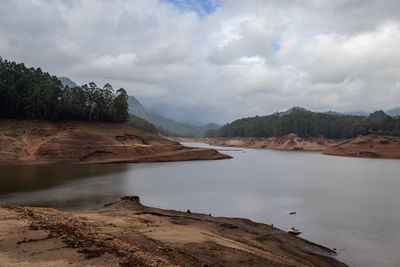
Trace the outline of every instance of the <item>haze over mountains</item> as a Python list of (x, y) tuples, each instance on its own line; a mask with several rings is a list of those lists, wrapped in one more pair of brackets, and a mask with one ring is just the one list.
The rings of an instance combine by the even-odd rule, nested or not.
[[(231, 123), (226, 124), (218, 131), (214, 131), (220, 127), (218, 124), (211, 123), (204, 126), (198, 126), (180, 122), (170, 119), (158, 114), (143, 106), (135, 96), (128, 96), (129, 112), (134, 115), (149, 122), (157, 127), (159, 132), (164, 135), (187, 137), (194, 137), (199, 138), (204, 137), (206, 132), (208, 137), (226, 135), (221, 133), (230, 125), (237, 124), (238, 121), (248, 120), (252, 118), (239, 119)], [(335, 111), (327, 111), (329, 112), (319, 113), (333, 116), (342, 118), (344, 114), (349, 116), (348, 118), (355, 116), (359, 116), (368, 117), (369, 113), (360, 111), (340, 113)], [(294, 107), (286, 111), (277, 113), (279, 118), (286, 115), (303, 113), (307, 114), (314, 113), (304, 108), (298, 107)], [(394, 116), (400, 116), (400, 108), (395, 108), (385, 111), (385, 115)], [(72, 86), (76, 86), (76, 83), (66, 77), (59, 77), (60, 81), (65, 85)], [(239, 135), (246, 135), (249, 133), (254, 132), (254, 128), (253, 130), (246, 129), (245, 132), (237, 133)], [(259, 127), (266, 127), (261, 125), (263, 120), (256, 122), (258, 128)], [(263, 116), (259, 117), (257, 116), (253, 118), (266, 118), (269, 116)], [(330, 117), (327, 117), (322, 119), (330, 119)], [(257, 135), (261, 135), (260, 134), (257, 129)], [(147, 125), (148, 129), (152, 125)], [(156, 130), (152, 128), (152, 133)], [(229, 133), (231, 134), (235, 135), (237, 134)]]
[[(220, 127), (218, 124), (210, 123), (204, 126), (198, 126), (190, 124), (175, 121), (165, 117), (157, 114), (143, 106), (135, 96), (129, 96), (128, 99), (129, 109), (129, 113), (130, 113), (151, 123), (158, 127), (158, 130), (161, 134), (168, 135), (184, 137), (204, 137), (204, 133), (208, 130), (213, 129)], [(68, 77), (59, 77), (59, 81), (60, 80), (64, 86), (74, 87), (78, 85)], [(151, 125), (146, 125), (146, 129), (150, 129)], [(153, 128), (150, 132), (154, 132)]]
[(211, 123), (204, 126), (199, 126), (178, 122), (157, 114), (146, 108), (133, 96), (128, 96), (129, 112), (135, 115), (146, 120), (162, 129), (167, 130), (167, 134), (175, 135), (179, 136), (188, 137), (203, 137), (206, 131), (211, 129), (215, 129), (219, 127), (219, 125)]

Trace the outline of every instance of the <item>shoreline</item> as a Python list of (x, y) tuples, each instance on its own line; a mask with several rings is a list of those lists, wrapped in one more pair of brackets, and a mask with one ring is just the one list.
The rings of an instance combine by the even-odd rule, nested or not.
[(18, 165), (70, 163), (84, 164), (101, 163), (132, 163), (155, 162), (165, 162), (195, 160), (227, 159), (232, 158), (213, 149), (188, 147), (164, 137), (144, 132), (123, 124), (98, 122), (56, 122), (34, 121), (0, 120), (0, 165)]
[(0, 203), (0, 262), (9, 265), (35, 265), (80, 266), (192, 266), (218, 265), (227, 266), (261, 266), (270, 265), (303, 266), (315, 265), (320, 266), (347, 266), (332, 257), (336, 254), (333, 250), (298, 237), (268, 225), (241, 218), (214, 217), (206, 214), (161, 209), (143, 206), (137, 196), (130, 196), (106, 205), (102, 208), (72, 212), (64, 212), (49, 208), (21, 207)]
[(400, 159), (400, 138), (396, 137), (378, 136), (373, 134), (352, 139), (328, 139), (321, 137), (309, 137), (303, 138), (293, 134), (281, 137), (271, 137), (267, 138), (259, 137), (244, 137), (222, 138), (204, 138), (200, 139), (186, 138), (175, 138), (174, 140), (181, 142), (195, 142), (218, 146), (233, 147), (241, 147), (261, 149), (266, 149), (290, 151), (318, 151), (325, 155), (348, 157), (371, 158), (394, 159)]

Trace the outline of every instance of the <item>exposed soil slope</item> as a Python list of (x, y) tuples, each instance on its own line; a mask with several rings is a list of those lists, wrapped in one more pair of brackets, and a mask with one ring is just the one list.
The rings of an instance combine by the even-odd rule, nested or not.
[(230, 157), (211, 149), (190, 148), (160, 136), (146, 133), (122, 124), (110, 123), (98, 123), (78, 122), (68, 123), (64, 122), (52, 123), (40, 121), (24, 121), (0, 120), (0, 164), (18, 164), (51, 163), (55, 162), (88, 163), (131, 162), (148, 162), (215, 159), (229, 158)]
[[(190, 140), (192, 141), (203, 142), (211, 145), (224, 146), (233, 146), (255, 148), (275, 149), (280, 150), (296, 150), (319, 151), (324, 151), (331, 146), (340, 143), (344, 141), (342, 140), (329, 139), (322, 137), (300, 137), (295, 134), (291, 134), (281, 137), (244, 137), (222, 138), (216, 138), (194, 139)], [(178, 140), (186, 141), (182, 139)], [(189, 141), (188, 139), (185, 140)]]
[(206, 266), (346, 266), (330, 257), (335, 252), (267, 225), (256, 223), (246, 219), (213, 217), (209, 215), (151, 208), (140, 205), (138, 197), (124, 197), (121, 201), (107, 205), (100, 209), (75, 213), (62, 212), (54, 209), (22, 207), (17, 207), (0, 203), (0, 262), (6, 266)]
[(323, 153), (329, 155), (357, 157), (380, 158), (387, 158), (400, 159), (400, 138), (394, 137), (386, 137), (374, 135), (370, 135), (361, 137), (341, 143), (332, 147)]

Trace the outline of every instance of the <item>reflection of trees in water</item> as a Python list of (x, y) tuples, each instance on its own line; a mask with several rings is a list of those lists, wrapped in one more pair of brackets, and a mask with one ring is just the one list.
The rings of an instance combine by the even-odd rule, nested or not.
[(9, 166), (0, 166), (0, 172), (1, 176), (0, 183), (0, 195), (11, 193), (44, 189), (73, 180), (108, 175), (110, 174), (123, 172), (127, 170), (128, 166), (127, 164), (92, 164), (88, 165), (68, 164), (63, 165), (59, 164), (54, 165), (31, 165)]

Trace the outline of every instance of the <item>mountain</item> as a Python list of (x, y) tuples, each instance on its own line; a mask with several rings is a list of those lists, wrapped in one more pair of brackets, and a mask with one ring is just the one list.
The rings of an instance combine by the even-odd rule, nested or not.
[(400, 107), (396, 108), (394, 108), (386, 111), (386, 115), (387, 114), (391, 116), (400, 116)]
[[(386, 114), (393, 117), (394, 116), (400, 116), (400, 107), (395, 108), (391, 109), (385, 111)], [(360, 111), (356, 111), (354, 112), (346, 112), (343, 114), (349, 115), (366, 116), (370, 115), (366, 112)]]
[(368, 113), (363, 111), (353, 111), (349, 112), (344, 112), (343, 114), (347, 115), (362, 116), (368, 116)]
[(303, 112), (305, 112), (310, 111), (306, 109), (301, 107), (293, 107), (283, 112), (279, 112), (279, 115), (280, 117), (294, 113)]
[(129, 108), (129, 112), (141, 118), (146, 120), (160, 128), (160, 132), (164, 134), (175, 136), (186, 137), (204, 137), (204, 134), (207, 130), (219, 128), (219, 125), (215, 124), (208, 124), (204, 126), (197, 126), (189, 124), (178, 122), (167, 118), (157, 114), (144, 107), (134, 96), (129, 96), (128, 99)]
[(68, 85), (71, 88), (75, 87), (78, 85), (69, 78), (67, 77), (58, 77), (58, 78), (61, 82), (64, 87)]
[(159, 132), (158, 128), (154, 125), (143, 119), (135, 115), (131, 114), (128, 122), (124, 123), (136, 129), (151, 133), (156, 134), (160, 133)]
[(378, 111), (376, 111), (372, 113), (368, 116), (368, 120), (369, 119), (372, 121), (381, 121), (385, 119), (390, 119), (390, 116), (385, 113), (384, 111), (380, 110)]
[(293, 133), (301, 137), (308, 137), (312, 136), (316, 137), (321, 136), (329, 138), (350, 138), (373, 133), (384, 135), (389, 135), (400, 136), (400, 117), (390, 117), (382, 111), (376, 111), (368, 116), (360, 116), (348, 115), (332, 112), (327, 113), (313, 112), (299, 107), (295, 107), (284, 112), (279, 113), (277, 112), (270, 115), (238, 119), (215, 130), (210, 130), (205, 133), (206, 137), (281, 137)]

